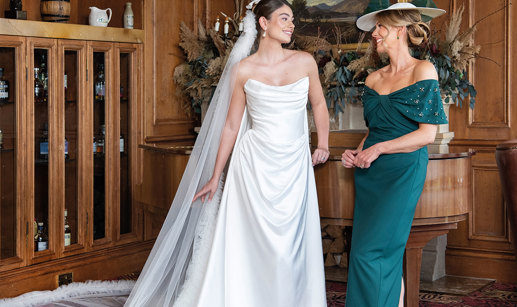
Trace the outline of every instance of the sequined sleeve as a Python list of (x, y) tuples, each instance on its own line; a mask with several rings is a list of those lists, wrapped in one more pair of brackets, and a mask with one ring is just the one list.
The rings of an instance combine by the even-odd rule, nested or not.
[(412, 120), (420, 123), (439, 124), (445, 124), (448, 122), (444, 111), (438, 81), (436, 80), (429, 80), (429, 82), (421, 82), (415, 87), (408, 90), (407, 95), (396, 104), (396, 107), (403, 115)]

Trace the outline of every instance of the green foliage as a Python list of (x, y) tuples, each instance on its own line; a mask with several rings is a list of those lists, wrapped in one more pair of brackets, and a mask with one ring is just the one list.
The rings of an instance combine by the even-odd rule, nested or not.
[(475, 99), (477, 92), (471, 82), (469, 81), (465, 72), (455, 69), (452, 65), (451, 60), (447, 55), (441, 54), (429, 56), (429, 60), (434, 64), (439, 76), (440, 90), (445, 96), (445, 103), (453, 102), (457, 106), (461, 107), (464, 100), (470, 96), (470, 108), (473, 109), (475, 105)]
[(326, 91), (325, 96), (328, 108), (334, 108), (334, 116), (337, 116), (337, 114), (344, 111), (346, 103), (361, 103), (361, 97), (363, 90), (364, 79), (366, 78), (366, 74), (363, 74), (358, 77), (354, 78), (354, 73), (347, 68), (348, 64), (352, 61), (357, 59), (361, 56), (356, 52), (348, 52), (341, 55), (337, 64), (337, 69), (330, 80), (330, 83)]

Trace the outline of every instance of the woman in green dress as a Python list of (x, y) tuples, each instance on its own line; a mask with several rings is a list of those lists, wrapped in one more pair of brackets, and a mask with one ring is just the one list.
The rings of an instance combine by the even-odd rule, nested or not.
[(430, 33), (429, 26), (421, 21), (421, 13), (433, 17), (443, 14), (443, 9), (417, 8), (409, 3), (397, 3), (388, 8), (365, 15), (358, 19), (357, 26), (364, 31), (374, 30), (372, 36), (378, 52), (387, 54), (390, 59), (390, 64), (370, 74), (367, 78), (363, 95), (364, 115), (368, 128), (368, 133), (356, 150), (347, 150), (342, 154), (343, 165), (348, 168), (355, 168), (355, 182), (356, 194), (346, 301), (346, 307), (382, 307), (403, 306), (403, 294), (402, 269), (404, 249), (408, 238), (416, 206), (424, 185), (428, 160), (427, 145), (434, 141), (438, 124), (447, 123), (442, 105), (436, 71), (432, 63), (414, 58), (410, 55), (409, 46), (424, 43)]

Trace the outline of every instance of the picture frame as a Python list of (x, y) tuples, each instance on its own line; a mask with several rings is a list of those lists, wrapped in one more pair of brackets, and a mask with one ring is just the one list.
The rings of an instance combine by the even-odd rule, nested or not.
[(357, 27), (355, 23), (358, 17), (361, 16), (367, 7), (370, 0), (288, 0), (292, 7), (295, 20), (296, 31), (299, 35), (323, 37), (333, 45), (338, 45), (343, 51), (362, 50), (368, 47), (368, 41)]

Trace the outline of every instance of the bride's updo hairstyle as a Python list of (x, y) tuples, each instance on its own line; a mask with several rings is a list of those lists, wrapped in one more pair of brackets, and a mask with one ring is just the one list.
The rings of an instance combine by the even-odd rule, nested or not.
[(429, 39), (430, 33), (430, 28), (427, 23), (422, 22), (421, 15), (417, 10), (389, 10), (381, 12), (377, 15), (377, 21), (381, 24), (397, 27), (405, 26), (407, 28), (408, 40), (408, 46), (418, 46), (425, 42)]
[(285, 0), (261, 0), (253, 9), (256, 18), (257, 38), (257, 42), (262, 36), (263, 32), (264, 32), (260, 26), (259, 21), (260, 17), (264, 17), (268, 20), (270, 20), (273, 12), (285, 5), (292, 8), (290, 4)]

